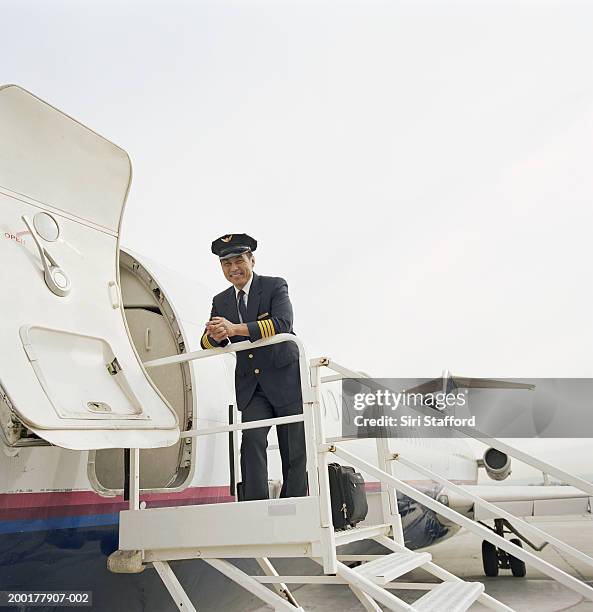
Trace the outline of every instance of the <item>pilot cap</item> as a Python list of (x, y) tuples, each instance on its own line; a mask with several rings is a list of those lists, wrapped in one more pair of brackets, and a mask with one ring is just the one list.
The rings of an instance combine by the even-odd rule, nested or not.
[(246, 234), (227, 234), (213, 241), (211, 247), (212, 252), (222, 260), (237, 256), (247, 252), (255, 251), (257, 247), (257, 241), (248, 235)]

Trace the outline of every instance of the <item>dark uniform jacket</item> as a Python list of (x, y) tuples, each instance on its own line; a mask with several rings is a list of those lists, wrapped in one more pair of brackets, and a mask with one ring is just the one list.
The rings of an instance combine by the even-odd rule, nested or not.
[[(242, 411), (250, 401), (258, 382), (272, 405), (277, 408), (301, 403), (300, 374), (298, 360), (299, 356), (297, 346), (292, 342), (285, 342), (270, 346), (237, 352), (235, 383), (237, 406)], [(254, 341), (282, 333), (293, 333), (293, 312), (288, 293), (288, 285), (284, 279), (276, 277), (260, 276), (254, 273), (247, 300), (247, 326), (250, 334), (249, 338), (237, 335), (229, 339), (233, 343), (248, 340)], [(214, 297), (212, 306), (211, 317), (220, 316), (234, 323), (240, 323), (235, 288), (232, 286)], [(205, 333), (200, 340), (202, 348), (209, 349), (225, 345), (227, 341), (219, 343)]]

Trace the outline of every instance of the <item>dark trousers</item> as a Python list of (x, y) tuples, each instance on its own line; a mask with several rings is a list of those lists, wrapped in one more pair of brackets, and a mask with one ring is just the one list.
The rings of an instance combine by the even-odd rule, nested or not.
[[(283, 483), (280, 497), (294, 497), (305, 496), (307, 492), (305, 439), (303, 422), (277, 425), (277, 434), (282, 464)], [(241, 449), (241, 466), (244, 500), (268, 499), (267, 439), (270, 426), (255, 429), (243, 430)], [(250, 402), (242, 412), (242, 422), (249, 422), (298, 414), (302, 414), (302, 403), (288, 405), (277, 408), (270, 403), (260, 386), (258, 385)]]

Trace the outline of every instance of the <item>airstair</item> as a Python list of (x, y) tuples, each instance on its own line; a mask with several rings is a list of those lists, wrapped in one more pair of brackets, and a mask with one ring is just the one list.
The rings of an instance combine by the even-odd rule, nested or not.
[[(545, 542), (563, 553), (593, 567), (593, 558), (455, 484), (433, 471), (390, 449), (388, 439), (376, 439), (377, 462), (372, 464), (347, 450), (348, 439), (327, 440), (320, 410), (320, 389), (324, 383), (363, 376), (326, 358), (307, 360), (300, 340), (293, 335), (281, 334), (264, 340), (238, 343), (227, 347), (178, 355), (145, 363), (147, 369), (290, 341), (298, 345), (304, 414), (183, 432), (182, 437), (195, 437), (288, 423), (304, 421), (310, 496), (305, 497), (166, 508), (141, 509), (139, 483), (139, 449), (130, 449), (129, 478), (129, 509), (121, 512), (119, 549), (109, 557), (108, 566), (112, 572), (134, 573), (152, 564), (180, 611), (197, 610), (169, 565), (169, 561), (201, 559), (276, 610), (302, 610), (287, 586), (291, 584), (343, 584), (349, 586), (366, 611), (380, 611), (382, 606), (390, 610), (428, 612), (460, 612), (469, 609), (475, 601), (492, 610), (512, 609), (485, 593), (483, 583), (466, 582), (434, 563), (429, 552), (415, 552), (405, 547), (397, 497), (398, 491), (537, 569), (593, 602), (593, 588), (536, 555), (512, 543), (485, 526), (459, 513), (394, 476), (393, 468), (397, 462), (469, 499), (478, 507)], [(336, 457), (377, 479), (381, 484), (381, 523), (374, 525), (363, 525), (344, 531), (334, 531), (330, 502), (328, 466)], [(478, 440), (567, 483), (593, 497), (592, 484), (490, 437)], [(323, 575), (279, 576), (272, 560), (280, 558), (308, 558), (322, 566)], [(339, 552), (342, 546), (365, 540), (378, 543), (390, 552), (382, 555), (349, 555)], [(264, 575), (249, 575), (228, 559), (255, 559)], [(433, 577), (431, 582), (405, 582), (406, 574), (420, 568)], [(409, 604), (396, 594), (399, 590), (419, 590), (420, 596)], [(349, 567), (351, 561), (363, 561), (357, 567)], [(334, 373), (323, 377), (323, 369)]]

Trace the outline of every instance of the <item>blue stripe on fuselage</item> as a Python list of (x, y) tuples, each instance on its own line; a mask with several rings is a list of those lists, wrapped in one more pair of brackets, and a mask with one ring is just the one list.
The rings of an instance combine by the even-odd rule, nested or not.
[(78, 515), (62, 517), (56, 517), (41, 519), (35, 519), (16, 521), (0, 521), (0, 534), (15, 533), (38, 531), (50, 531), (56, 529), (68, 529), (95, 526), (114, 525), (119, 523), (119, 513), (112, 514), (86, 515)]

